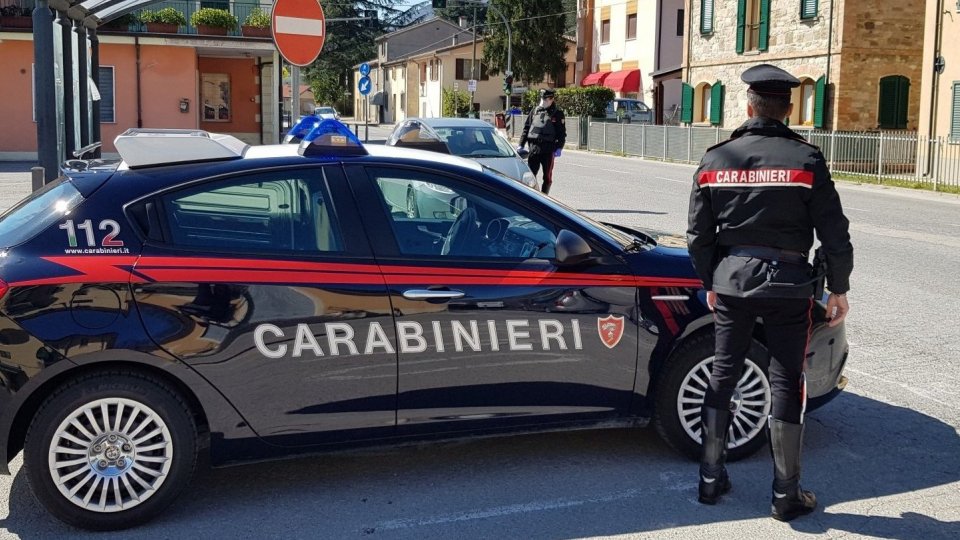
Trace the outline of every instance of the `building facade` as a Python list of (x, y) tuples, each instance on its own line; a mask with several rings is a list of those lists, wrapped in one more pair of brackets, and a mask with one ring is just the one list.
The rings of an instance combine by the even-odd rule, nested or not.
[[(149, 33), (144, 25), (133, 22), (120, 26), (102, 27), (99, 32), (99, 87), (87, 81), (92, 107), (99, 108), (101, 149), (105, 155), (114, 155), (113, 139), (129, 127), (197, 129), (233, 135), (251, 144), (275, 143), (279, 141), (280, 99), (278, 86), (280, 61), (270, 37), (218, 36), (197, 34), (193, 27), (180, 27), (174, 34)], [(0, 160), (38, 160), (33, 81), (34, 51), (32, 28), (2, 27), (0, 31), (0, 74), (5, 99), (0, 100), (0, 118), (4, 119), (4, 129), (0, 131)], [(72, 124), (78, 142), (80, 129), (79, 106), (75, 106), (73, 122), (60, 121), (60, 129)], [(68, 99), (77, 97), (80, 82), (74, 77), (74, 87), (65, 91)]]
[(927, 0), (926, 5), (923, 58), (927, 60), (923, 65), (921, 101), (919, 119), (919, 133), (923, 136), (945, 138), (949, 144), (960, 144), (960, 3), (943, 0)]
[(746, 87), (739, 78), (743, 71), (757, 64), (770, 63), (785, 69), (801, 80), (802, 85), (793, 92), (794, 112), (789, 120), (790, 126), (844, 130), (917, 129), (920, 117), (920, 89), (923, 53), (922, 40), (923, 20), (915, 15), (923, 11), (924, 0), (880, 0), (868, 3), (845, 0), (686, 0), (686, 11), (689, 15), (684, 51), (681, 120), (686, 123), (732, 128), (746, 120)]
[(658, 0), (587, 0), (582, 2), (583, 32), (578, 38), (582, 67), (584, 74), (580, 82), (582, 86), (601, 85), (613, 89), (617, 97), (639, 99), (648, 104), (653, 103), (655, 85), (649, 75), (655, 72), (658, 23)]

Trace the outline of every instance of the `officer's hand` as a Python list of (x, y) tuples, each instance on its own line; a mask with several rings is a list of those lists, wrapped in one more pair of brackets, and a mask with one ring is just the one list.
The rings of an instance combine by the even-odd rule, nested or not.
[(827, 301), (826, 314), (830, 321), (828, 327), (834, 327), (840, 324), (845, 318), (849, 310), (849, 305), (845, 294), (839, 294), (831, 293)]
[(706, 296), (707, 307), (708, 307), (710, 311), (714, 311), (717, 300), (717, 294), (713, 291), (707, 291)]
[(560, 157), (561, 155), (561, 149), (559, 148), (557, 149), (556, 149), (554, 153), (554, 157)]
[(524, 149), (524, 145), (523, 144), (516, 146), (516, 150), (518, 153), (520, 152)]

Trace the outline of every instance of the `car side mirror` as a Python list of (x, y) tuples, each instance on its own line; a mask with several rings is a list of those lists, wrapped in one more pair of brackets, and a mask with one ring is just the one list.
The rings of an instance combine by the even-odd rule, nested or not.
[(576, 265), (588, 260), (592, 253), (592, 249), (588, 243), (581, 237), (575, 233), (566, 229), (562, 229), (558, 234), (555, 246), (555, 255), (557, 265)]

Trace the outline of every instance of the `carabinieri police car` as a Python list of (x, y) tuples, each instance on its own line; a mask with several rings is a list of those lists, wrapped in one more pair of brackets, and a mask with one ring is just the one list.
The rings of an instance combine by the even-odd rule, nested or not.
[[(115, 141), (123, 163), (109, 167), (79, 167), (25, 199), (0, 219), (0, 471), (22, 448), (26, 473), (39, 500), (57, 519), (89, 529), (117, 529), (140, 524), (165, 509), (187, 485), (202, 456), (215, 466), (329, 449), (409, 440), (602, 426), (654, 426), (672, 447), (694, 457), (699, 449), (699, 411), (713, 356), (712, 319), (685, 249), (664, 247), (643, 232), (597, 222), (536, 191), (465, 159), (409, 149), (363, 145), (340, 123), (328, 119), (297, 144), (249, 147), (235, 138), (198, 131), (129, 130)], [(758, 332), (732, 404), (730, 458), (747, 456), (763, 445), (771, 397), (763, 332)], [(822, 304), (817, 306), (808, 352), (808, 394), (818, 406), (843, 387), (847, 346), (843, 327), (827, 328)], [(436, 199), (412, 218), (405, 205), (412, 191)]]

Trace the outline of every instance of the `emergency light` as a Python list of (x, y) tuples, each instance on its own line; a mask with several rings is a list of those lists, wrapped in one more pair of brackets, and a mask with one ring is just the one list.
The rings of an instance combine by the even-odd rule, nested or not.
[(327, 157), (332, 158), (348, 156), (358, 156), (369, 155), (361, 142), (350, 130), (347, 126), (336, 120), (328, 119), (322, 121), (303, 138), (298, 150), (300, 155), (306, 157)]
[(284, 143), (299, 143), (315, 128), (319, 125), (320, 121), (319, 117), (312, 115), (305, 115), (299, 119), (295, 125), (290, 129), (284, 139)]

